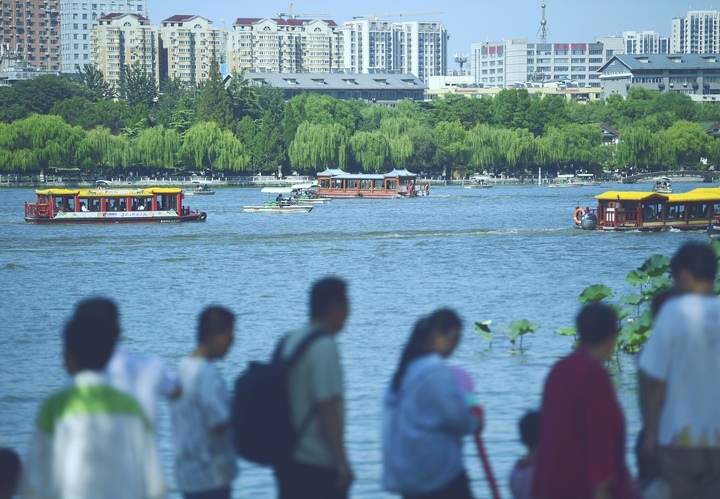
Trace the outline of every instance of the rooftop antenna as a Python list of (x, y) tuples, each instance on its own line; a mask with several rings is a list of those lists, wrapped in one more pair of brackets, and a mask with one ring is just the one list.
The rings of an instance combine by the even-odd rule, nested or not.
[(465, 74), (463, 70), (463, 66), (467, 63), (468, 59), (468, 55), (466, 54), (454, 54), (453, 59), (454, 57), (454, 61), (460, 65), (460, 76), (462, 76)]
[(547, 22), (545, 16), (546, 3), (545, 5), (544, 1), (541, 6), (542, 10), (542, 18), (538, 32), (540, 35), (540, 39), (541, 43), (547, 43), (548, 32), (547, 27)]

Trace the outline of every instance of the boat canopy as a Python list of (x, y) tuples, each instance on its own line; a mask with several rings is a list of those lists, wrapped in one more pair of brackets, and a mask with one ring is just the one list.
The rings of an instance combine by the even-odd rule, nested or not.
[(319, 187), (317, 183), (312, 182), (310, 183), (303, 183), (293, 184), (291, 188), (291, 189), (296, 190), (304, 190), (316, 188)]
[(668, 198), (668, 202), (673, 203), (696, 202), (720, 202), (720, 189), (695, 189), (686, 193), (676, 194), (668, 194), (666, 197)]
[(603, 201), (645, 201), (653, 198), (657, 198), (661, 200), (667, 199), (668, 197), (654, 192), (619, 191), (608, 191), (594, 197), (596, 200)]
[(317, 176), (336, 176), (343, 175), (346, 173), (341, 169), (338, 168), (336, 169), (325, 168), (327, 169), (322, 172), (318, 172)]
[(273, 194), (292, 194), (294, 188), (290, 187), (266, 187), (261, 190), (262, 193)]
[(182, 190), (176, 187), (154, 187), (146, 189), (82, 189), (78, 190), (60, 189), (50, 188), (52, 189), (36, 190), (36, 194), (41, 195), (64, 196), (97, 197), (151, 197), (155, 195), (169, 194), (170, 195), (180, 194)]
[(81, 192), (78, 190), (63, 189), (55, 188), (51, 188), (49, 189), (36, 190), (36, 195), (51, 195), (55, 196), (68, 195), (76, 195)]
[(411, 178), (417, 177), (417, 175), (405, 169), (393, 169), (391, 172), (383, 174), (366, 174), (362, 173), (354, 174), (347, 173), (340, 169), (326, 169), (326, 170), (317, 174), (318, 177), (323, 176), (330, 176), (334, 178), (367, 179), (365, 180), (378, 180), (386, 178), (413, 177)]
[(417, 177), (417, 174), (415, 174), (411, 172), (406, 169), (393, 169), (392, 171), (386, 174), (385, 173), (385, 177)]

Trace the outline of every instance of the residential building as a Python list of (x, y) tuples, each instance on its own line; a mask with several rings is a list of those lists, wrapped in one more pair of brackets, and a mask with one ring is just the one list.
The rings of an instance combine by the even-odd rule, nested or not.
[(617, 55), (600, 68), (599, 72), (602, 83), (602, 98), (615, 94), (627, 97), (629, 88), (639, 87), (662, 92), (677, 92), (689, 95), (693, 100), (701, 102), (720, 102), (720, 54), (670, 54), (668, 55)]
[(614, 55), (624, 53), (623, 38), (619, 37), (598, 38), (594, 43), (543, 43), (529, 44), (526, 38), (518, 39), (510, 39), (503, 42), (489, 42), (475, 43), (471, 45), (471, 65), (475, 83), (481, 83), (486, 87), (514, 87), (519, 84), (523, 85), (527, 82), (541, 83), (549, 81), (570, 82), (580, 87), (600, 87), (598, 69)]
[(447, 75), (447, 30), (441, 22), (425, 22), (411, 21), (395, 23), (379, 19), (365, 19), (345, 22), (342, 29), (344, 36), (344, 66), (346, 70), (357, 73), (369, 73), (380, 70), (414, 74), (426, 83), (430, 77)]
[(60, 26), (61, 48), (61, 72), (66, 73), (74, 73), (90, 62), (90, 35), (92, 28), (98, 25), (99, 19), (110, 14), (116, 14), (120, 13), (133, 14), (147, 18), (146, 0), (60, 0)]
[(714, 10), (696, 11), (691, 10), (682, 18), (673, 18), (671, 25), (671, 32), (670, 53), (677, 54), (707, 54), (720, 53), (720, 12)]
[(237, 71), (291, 73), (324, 73), (337, 72), (342, 68), (343, 38), (337, 24), (333, 20), (282, 18), (238, 18), (233, 25), (233, 29), (229, 34), (227, 45), (227, 72)]
[[(439, 76), (430, 78), (426, 97), (431, 99), (437, 96), (443, 97), (448, 94), (461, 95), (470, 98), (476, 98), (493, 97), (504, 89), (496, 86), (485, 87), (482, 83), (474, 83), (472, 75), (464, 75), (460, 76)], [(570, 83), (560, 82), (552, 82), (538, 83), (527, 82), (523, 84), (517, 84), (510, 88), (525, 88), (530, 95), (538, 94), (542, 96), (547, 95), (562, 97), (569, 101), (573, 100), (581, 103), (597, 100), (601, 92), (601, 88), (581, 87)]]
[(120, 13), (114, 13), (98, 18), (98, 26), (91, 31), (91, 57), (90, 62), (97, 65), (104, 75), (107, 83), (118, 85), (120, 81), (123, 67), (133, 65), (137, 60), (143, 65), (145, 73), (153, 76), (157, 84), (159, 84), (159, 63), (158, 59), (159, 41), (158, 27), (151, 24), (150, 20), (138, 14)]
[(23, 60), (32, 68), (42, 71), (60, 71), (60, 27), (58, 13), (58, 0), (1, 0), (0, 5), (0, 10), (3, 27), (1, 39), (3, 55)]
[(213, 56), (219, 63), (221, 56), (221, 43), (222, 33), (220, 29), (214, 27), (212, 21), (197, 15), (175, 15), (163, 21), (159, 29), (160, 43), (159, 63), (161, 80), (168, 76), (186, 84), (194, 85), (207, 78)]
[(626, 31), (622, 34), (625, 48), (624, 50), (625, 54), (666, 54), (670, 53), (670, 36), (662, 36), (658, 33), (654, 31), (644, 31), (640, 32), (632, 31)]
[(270, 85), (284, 90), (286, 100), (303, 93), (317, 93), (323, 95), (329, 95), (338, 99), (359, 99), (369, 102), (393, 106), (403, 100), (422, 101), (427, 87), (424, 83), (412, 74), (402, 74), (376, 73), (372, 74), (338, 73), (317, 74), (299, 73), (274, 73), (247, 72), (242, 76), (251, 85), (261, 86)]

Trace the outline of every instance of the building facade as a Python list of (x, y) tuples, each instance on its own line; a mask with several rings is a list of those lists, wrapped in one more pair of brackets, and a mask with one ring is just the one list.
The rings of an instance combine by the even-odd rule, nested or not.
[(168, 77), (189, 85), (194, 85), (208, 78), (211, 61), (213, 57), (220, 62), (222, 33), (220, 29), (214, 27), (212, 21), (197, 15), (176, 15), (162, 21), (159, 31), (160, 41), (159, 68), (160, 80)]
[(720, 52), (720, 12), (711, 10), (703, 11), (688, 11), (685, 17), (673, 19), (671, 25), (671, 41), (670, 52), (674, 54), (708, 54)]
[(233, 25), (233, 29), (229, 34), (227, 45), (227, 72), (239, 71), (273, 72), (280, 73), (324, 73), (337, 72), (342, 68), (343, 38), (337, 24), (331, 20), (314, 19), (252, 18), (238, 18)]
[(2, 22), (2, 52), (6, 56), (25, 61), (29, 67), (42, 71), (60, 71), (60, 36), (59, 5), (58, 0), (3, 0), (0, 4), (0, 10)]
[(395, 23), (386, 20), (374, 19), (348, 21), (343, 24), (344, 46), (344, 69), (356, 73), (369, 73), (377, 71), (391, 71), (414, 74), (426, 83), (430, 77), (447, 75), (447, 30), (441, 22), (422, 22), (414, 21)]
[(602, 98), (615, 94), (627, 97), (630, 88), (639, 87), (662, 92), (679, 92), (690, 96), (693, 100), (701, 102), (720, 102), (720, 54), (671, 54), (667, 55), (617, 55), (600, 68), (600, 76), (602, 83)]
[(90, 63), (90, 35), (92, 28), (98, 25), (99, 19), (108, 15), (120, 13), (137, 15), (147, 18), (146, 0), (60, 0), (60, 26), (61, 48), (61, 71), (65, 73), (74, 73), (78, 71), (86, 64)]
[(91, 63), (97, 65), (104, 75), (106, 82), (112, 85), (116, 85), (120, 83), (122, 67), (132, 65), (138, 60), (143, 66), (145, 73), (154, 77), (156, 84), (159, 84), (159, 36), (157, 26), (152, 25), (148, 19), (138, 14), (109, 14), (98, 19), (98, 25), (91, 32)]
[(632, 31), (624, 31), (623, 36), (625, 49), (624, 50), (625, 54), (666, 54), (670, 53), (670, 36), (662, 36), (658, 33), (654, 31), (644, 31), (640, 32)]
[(525, 39), (512, 39), (501, 42), (489, 42), (475, 43), (471, 45), (471, 68), (475, 83), (481, 84), (485, 87), (513, 87), (531, 82), (540, 84), (549, 81), (571, 82), (580, 87), (594, 87), (598, 89), (601, 85), (597, 70), (613, 56), (624, 52), (623, 38), (619, 37), (598, 38), (595, 43), (541, 43), (531, 44)]

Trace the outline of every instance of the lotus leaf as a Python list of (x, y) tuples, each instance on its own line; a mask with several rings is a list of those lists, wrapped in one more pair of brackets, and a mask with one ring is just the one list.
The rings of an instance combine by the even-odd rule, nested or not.
[(600, 284), (596, 284), (588, 287), (582, 292), (578, 299), (581, 304), (596, 303), (612, 295), (611, 289), (607, 286)]

